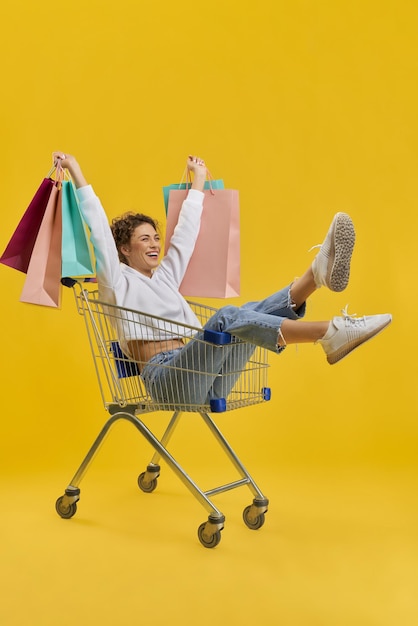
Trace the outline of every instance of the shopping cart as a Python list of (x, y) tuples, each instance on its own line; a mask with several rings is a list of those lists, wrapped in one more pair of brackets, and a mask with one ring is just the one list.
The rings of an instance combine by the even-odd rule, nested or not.
[[(264, 524), (268, 501), (249, 474), (209, 414), (219, 413), (266, 402), (270, 399), (270, 390), (267, 384), (268, 363), (266, 350), (241, 341), (227, 333), (212, 332), (166, 319), (101, 302), (97, 291), (71, 280), (70, 284), (74, 290), (78, 311), (84, 318), (104, 407), (110, 415), (64, 493), (56, 502), (56, 511), (62, 518), (69, 519), (76, 513), (80, 492), (79, 486), (89, 466), (110, 428), (119, 420), (129, 421), (154, 448), (154, 454), (146, 469), (138, 478), (138, 486), (144, 492), (149, 493), (155, 490), (160, 472), (160, 460), (164, 460), (208, 513), (208, 519), (198, 527), (198, 537), (203, 546), (212, 548), (219, 544), (225, 517), (212, 501), (212, 496), (246, 485), (253, 496), (253, 502), (243, 510), (243, 520), (249, 529), (258, 529)], [(238, 473), (239, 479), (203, 492), (192, 480), (166, 448), (183, 412), (194, 412), (201, 417)], [(146, 370), (152, 374), (153, 366), (137, 357), (129, 358), (134, 346), (150, 340), (157, 327), (161, 337), (162, 328), (166, 336), (180, 338), (185, 345), (194, 337), (194, 354), (199, 358), (183, 364), (181, 368), (168, 367), (164, 385), (145, 385), (141, 372)], [(159, 439), (143, 421), (144, 415), (156, 411), (168, 411), (172, 414), (164, 434)], [(189, 302), (202, 326), (216, 312), (216, 308)], [(219, 355), (221, 350), (227, 366), (214, 377), (210, 360)], [(208, 387), (217, 392), (200, 397), (196, 391)]]

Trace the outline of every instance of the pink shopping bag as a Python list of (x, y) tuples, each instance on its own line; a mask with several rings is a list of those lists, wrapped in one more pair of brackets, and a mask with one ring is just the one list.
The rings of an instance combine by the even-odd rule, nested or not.
[(26, 280), (21, 294), (20, 301), (33, 304), (55, 307), (60, 306), (61, 286), (61, 260), (62, 230), (61, 189), (54, 185), (52, 189), (41, 225), (34, 245), (27, 272)]
[(9, 266), (26, 274), (32, 252), (47, 205), (54, 182), (51, 178), (45, 178), (42, 182), (20, 221), (5, 250), (0, 258), (0, 262), (5, 265)]
[[(239, 296), (240, 292), (240, 231), (239, 194), (237, 190), (225, 189), (219, 189), (215, 191), (205, 190), (204, 206), (200, 230), (194, 251), (185, 275), (180, 287), (180, 291), (184, 296), (224, 298)], [(169, 195), (165, 247), (166, 251), (178, 219), (182, 204), (188, 192), (181, 190), (170, 190)]]

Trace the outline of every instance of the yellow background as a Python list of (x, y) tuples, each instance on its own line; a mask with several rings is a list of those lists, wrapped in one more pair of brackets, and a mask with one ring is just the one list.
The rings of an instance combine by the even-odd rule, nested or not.
[[(348, 303), (353, 314), (393, 313), (393, 323), (382, 335), (331, 368), (319, 346), (290, 346), (280, 358), (271, 358), (270, 381), (274, 397), (269, 405), (226, 415), (218, 422), (272, 500), (265, 527), (257, 534), (240, 528), (238, 494), (223, 495), (220, 505), (233, 511), (231, 529), (214, 552), (202, 549), (194, 531), (205, 516), (170, 478), (148, 504), (137, 490), (124, 487), (149, 460), (151, 452), (127, 427), (114, 432), (91, 474), (90, 495), (69, 524), (59, 521), (52, 508), (105, 418), (82, 324), (69, 291), (64, 293), (61, 311), (18, 303), (24, 276), (1, 264), (2, 329), (0, 449), (3, 539), (1, 616), (3, 624), (69, 624), (212, 623), (214, 618), (249, 623), (259, 616), (266, 624), (409, 626), (417, 623), (417, 461), (416, 320), (417, 138), (418, 7), (414, 1), (266, 0), (262, 4), (223, 0), (208, 3), (76, 0), (68, 5), (19, 1), (3, 3), (0, 22), (2, 151), (0, 249), (4, 248), (50, 164), (53, 149), (75, 153), (111, 217), (131, 208), (164, 218), (161, 187), (180, 179), (189, 152), (204, 157), (213, 175), (240, 191), (242, 234), (242, 302), (263, 297), (300, 275), (313, 259), (310, 247), (321, 242), (336, 210), (351, 213), (358, 233), (350, 285), (343, 295), (321, 289), (310, 301), (308, 319), (329, 319)], [(178, 449), (204, 478), (218, 474), (218, 467), (202, 456), (206, 438), (189, 418)], [(110, 490), (118, 505), (108, 502)]]

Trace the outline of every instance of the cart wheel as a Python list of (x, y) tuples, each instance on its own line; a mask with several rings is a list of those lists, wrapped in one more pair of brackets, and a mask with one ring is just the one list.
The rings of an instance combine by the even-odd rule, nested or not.
[(243, 519), (248, 528), (253, 529), (251, 530), (256, 530), (262, 527), (265, 521), (265, 512), (260, 513), (257, 517), (250, 519), (249, 514), (253, 506), (249, 505), (244, 509), (243, 514)]
[(74, 516), (77, 510), (77, 506), (76, 501), (64, 506), (63, 502), (64, 496), (62, 496), (57, 499), (55, 507), (57, 512), (60, 517), (65, 519), (69, 519)]
[(209, 548), (213, 548), (217, 546), (220, 542), (221, 538), (221, 531), (219, 530), (215, 531), (211, 537), (209, 541), (203, 536), (204, 531), (206, 526), (206, 521), (199, 526), (198, 531), (198, 536), (199, 540), (204, 547)]
[(138, 480), (138, 485), (140, 489), (144, 492), (149, 493), (153, 492), (157, 486), (157, 478), (155, 478), (150, 481), (144, 481), (146, 473), (144, 472), (143, 472), (139, 475)]

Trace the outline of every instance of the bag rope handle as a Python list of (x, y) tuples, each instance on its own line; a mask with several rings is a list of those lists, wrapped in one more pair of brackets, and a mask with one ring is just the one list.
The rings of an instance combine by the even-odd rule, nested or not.
[(64, 170), (61, 166), (59, 162), (58, 163), (53, 165), (53, 166), (50, 170), (47, 175), (47, 178), (51, 178), (51, 177), (55, 170), (55, 182), (54, 184), (58, 187), (60, 187), (63, 181), (66, 177), (66, 170)]
[[(189, 190), (189, 185), (191, 186), (192, 182), (191, 177), (191, 173), (186, 164), (180, 183), (180, 185), (182, 184), (185, 178), (186, 178), (185, 185), (186, 183), (186, 190)], [(207, 167), (206, 169), (207, 175), (207, 179), (209, 184), (209, 188), (211, 195), (215, 195), (215, 193), (212, 186), (212, 182), (213, 178)]]

